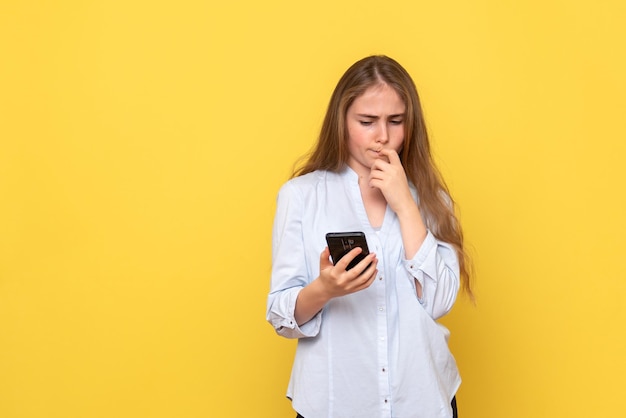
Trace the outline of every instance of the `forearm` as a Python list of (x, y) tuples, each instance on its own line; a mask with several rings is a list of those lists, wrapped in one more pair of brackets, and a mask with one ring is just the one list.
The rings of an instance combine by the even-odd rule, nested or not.
[(422, 245), (427, 235), (427, 229), (422, 219), (418, 206), (413, 202), (412, 202), (396, 213), (399, 220), (404, 250), (406, 259), (410, 259), (414, 257)]
[[(418, 206), (413, 201), (397, 214), (399, 220), (403, 245), (405, 252), (405, 258), (408, 260), (412, 259), (421, 247), (427, 235), (427, 229), (423, 222)], [(423, 295), (423, 291), (421, 283), (416, 279), (415, 281), (417, 297), (422, 299)]]
[(316, 279), (306, 286), (300, 291), (296, 300), (296, 304), (294, 314), (298, 326), (302, 325), (312, 319), (326, 304), (330, 299), (330, 298), (323, 289), (320, 280)]

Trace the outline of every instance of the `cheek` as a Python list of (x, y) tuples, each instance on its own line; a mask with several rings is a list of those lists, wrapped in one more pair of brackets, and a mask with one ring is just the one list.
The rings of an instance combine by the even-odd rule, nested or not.
[(393, 143), (392, 145), (395, 150), (398, 151), (403, 148), (404, 140), (404, 129), (403, 127), (399, 127), (393, 138)]
[(353, 146), (360, 146), (367, 143), (367, 140), (366, 135), (361, 129), (355, 128), (350, 129), (349, 127), (348, 132), (348, 142)]
[(346, 142), (347, 146), (347, 148), (350, 154), (354, 154), (355, 149), (359, 146), (358, 145), (357, 139), (355, 136), (354, 131), (350, 130), (348, 130), (348, 137)]

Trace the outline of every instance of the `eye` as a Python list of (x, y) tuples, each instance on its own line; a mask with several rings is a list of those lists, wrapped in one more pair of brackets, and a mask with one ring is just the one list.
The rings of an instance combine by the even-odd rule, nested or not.
[(358, 122), (363, 126), (368, 126), (372, 125), (373, 122), (371, 121), (365, 121), (362, 120)]
[(390, 124), (395, 125), (399, 125), (403, 124), (403, 120), (399, 119), (395, 119), (397, 120), (390, 120)]

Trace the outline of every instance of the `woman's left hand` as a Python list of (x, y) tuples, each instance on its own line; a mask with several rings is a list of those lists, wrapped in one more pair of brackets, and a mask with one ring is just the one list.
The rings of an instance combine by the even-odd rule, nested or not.
[(395, 150), (385, 149), (379, 152), (382, 157), (375, 160), (371, 167), (369, 182), (369, 186), (377, 188), (382, 192), (388, 204), (393, 211), (397, 213), (410, 206), (415, 204), (409, 189), (407, 177), (403, 167), (399, 156)]

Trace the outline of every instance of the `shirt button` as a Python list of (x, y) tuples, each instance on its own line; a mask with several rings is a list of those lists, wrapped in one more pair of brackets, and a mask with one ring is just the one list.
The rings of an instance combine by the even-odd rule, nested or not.
[(382, 311), (385, 309), (383, 307), (379, 307), (379, 311), (383, 312)]
[(381, 277), (380, 275), (379, 280), (381, 280), (382, 282), (383, 278), (382, 275)]

